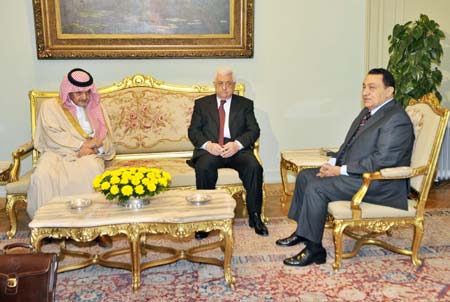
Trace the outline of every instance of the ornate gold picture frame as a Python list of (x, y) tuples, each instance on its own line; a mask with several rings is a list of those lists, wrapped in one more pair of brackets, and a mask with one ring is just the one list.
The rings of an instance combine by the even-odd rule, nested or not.
[(37, 49), (37, 59), (75, 59), (88, 58), (92, 59), (135, 58), (244, 57), (253, 57), (254, 0), (81, 0), (33, 0)]

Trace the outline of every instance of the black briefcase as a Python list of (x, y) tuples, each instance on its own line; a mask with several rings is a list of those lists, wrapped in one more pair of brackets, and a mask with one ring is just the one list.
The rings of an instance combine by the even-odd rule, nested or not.
[[(34, 252), (31, 245), (23, 243), (13, 243), (5, 246), (0, 256), (0, 301), (5, 302), (54, 302), (57, 274), (57, 255), (54, 253), (48, 253)], [(23, 248), (28, 249), (32, 253), (8, 253), (8, 251), (16, 248)]]

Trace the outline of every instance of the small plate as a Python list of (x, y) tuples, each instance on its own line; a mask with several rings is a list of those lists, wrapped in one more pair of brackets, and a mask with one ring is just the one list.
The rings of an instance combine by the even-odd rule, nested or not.
[(202, 205), (207, 203), (212, 199), (210, 195), (200, 193), (196, 193), (188, 196), (186, 198), (187, 201), (195, 205)]
[(69, 203), (69, 208), (73, 210), (82, 210), (88, 207), (92, 204), (92, 201), (90, 199), (82, 198), (76, 198), (78, 199), (70, 200)]

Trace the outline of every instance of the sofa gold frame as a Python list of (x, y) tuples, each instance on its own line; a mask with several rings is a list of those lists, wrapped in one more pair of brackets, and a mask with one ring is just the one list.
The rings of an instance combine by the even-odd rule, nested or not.
[[(14, 237), (17, 231), (17, 206), (21, 204), (26, 206), (27, 200), (26, 191), (18, 193), (8, 193), (8, 185), (21, 181), (20, 172), (21, 163), (23, 159), (31, 154), (32, 156), (32, 166), (35, 167), (38, 161), (39, 153), (35, 148), (32, 140), (21, 146), (12, 153), (12, 157), (13, 165), (10, 171), (8, 183), (6, 187), (6, 205), (5, 209), (9, 221), (10, 227), (6, 234), (9, 239)], [(158, 89), (164, 91), (192, 93), (200, 93), (206, 95), (215, 93), (215, 86), (195, 85), (188, 86), (182, 85), (173, 85), (146, 75), (137, 74), (125, 78), (121, 81), (105, 87), (97, 89), (100, 95), (135, 87), (146, 87)], [(36, 126), (38, 106), (39, 106), (38, 100), (54, 98), (58, 97), (58, 92), (53, 92), (34, 90), (30, 90), (29, 95), (31, 118), (31, 131), (32, 137), (34, 137)], [(192, 151), (186, 151), (184, 152), (166, 152), (139, 154), (118, 154), (115, 159), (119, 160), (146, 159), (171, 158), (190, 158), (192, 155)], [(246, 193), (242, 183), (240, 184), (218, 185), (217, 188), (226, 189), (233, 196), (241, 192), (245, 204)], [(264, 222), (268, 222), (265, 212), (266, 195), (263, 183), (262, 218)], [(235, 89), (234, 93), (243, 96), (245, 92), (245, 85), (242, 83), (236, 83)], [(254, 145), (253, 152), (258, 161), (262, 164), (259, 152), (259, 140)], [(196, 186), (179, 186), (168, 189), (190, 190), (194, 190)], [(31, 171), (23, 175), (29, 179)]]
[[(353, 196), (352, 201), (338, 201), (329, 203), (328, 208), (329, 217), (328, 226), (332, 228), (335, 247), (335, 260), (333, 266), (334, 270), (338, 270), (341, 266), (342, 259), (354, 257), (363, 245), (368, 244), (377, 245), (396, 253), (410, 256), (413, 264), (420, 267), (422, 262), (419, 258), (418, 254), (424, 231), (424, 218), (425, 206), (430, 188), (433, 181), (438, 158), (449, 117), (449, 110), (441, 107), (435, 95), (429, 94), (422, 97), (419, 101), (411, 100), (407, 108), (414, 112), (415, 105), (418, 113), (428, 112), (431, 117), (425, 118), (421, 121), (416, 121), (412, 118), (416, 134), (416, 140), (410, 167), (387, 168), (376, 172), (363, 174), (363, 183), (358, 192)], [(377, 205), (373, 205), (363, 202), (364, 197), (372, 181), (391, 179), (407, 179), (411, 179), (411, 186), (415, 191), (409, 198), (409, 210), (405, 211)], [(378, 238), (382, 235), (391, 235), (392, 229), (411, 226), (415, 229), (410, 249), (400, 248)], [(423, 158), (414, 155), (415, 152), (421, 152), (420, 143), (424, 141), (425, 135), (433, 136), (429, 153)], [(349, 253), (342, 253), (343, 243), (342, 245), (343, 233), (356, 241), (353, 248)], [(421, 137), (417, 135), (417, 127), (424, 126), (427, 122), (434, 125), (430, 127), (430, 133), (425, 134)]]

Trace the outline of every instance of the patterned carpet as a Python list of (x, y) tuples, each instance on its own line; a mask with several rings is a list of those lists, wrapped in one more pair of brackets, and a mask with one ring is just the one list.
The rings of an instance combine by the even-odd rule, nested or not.
[[(293, 231), (294, 225), (285, 218), (273, 218), (269, 226), (270, 237), (262, 237), (255, 235), (253, 230), (248, 227), (245, 219), (237, 219), (234, 226), (235, 236), (235, 245), (232, 262), (232, 269), (236, 282), (236, 290), (232, 291), (225, 283), (222, 269), (215, 266), (191, 263), (183, 260), (173, 264), (150, 269), (143, 272), (141, 289), (136, 293), (132, 293), (130, 271), (92, 266), (86, 269), (58, 274), (57, 301), (84, 301), (88, 302), (101, 301), (240, 301), (435, 301), (450, 301), (450, 210), (433, 209), (427, 212), (425, 235), (419, 257), (424, 260), (424, 265), (416, 270), (408, 257), (394, 254), (377, 247), (364, 247), (358, 256), (352, 259), (344, 260), (342, 270), (333, 272), (331, 265), (334, 259), (334, 253), (330, 230), (325, 231), (324, 244), (328, 252), (327, 263), (319, 266), (315, 265), (304, 268), (287, 267), (282, 264), (283, 259), (297, 253), (302, 246), (283, 248), (275, 245), (274, 241), (278, 238), (287, 236)], [(400, 245), (407, 246), (412, 233), (410, 229), (395, 230), (391, 240)], [(17, 240), (26, 241), (28, 237), (27, 232), (19, 232)], [(199, 242), (187, 240), (181, 243), (172, 243), (176, 245), (195, 245)], [(114, 240), (114, 247), (125, 245), (125, 239)], [(168, 239), (160, 237), (151, 240), (166, 244)], [(56, 248), (56, 244), (49, 244), (45, 249), (52, 250)], [(10, 242), (1, 237), (0, 246)], [(96, 245), (84, 248), (99, 249)], [(211, 251), (212, 254), (219, 255), (220, 251)], [(350, 242), (346, 242), (345, 246), (350, 248)]]

